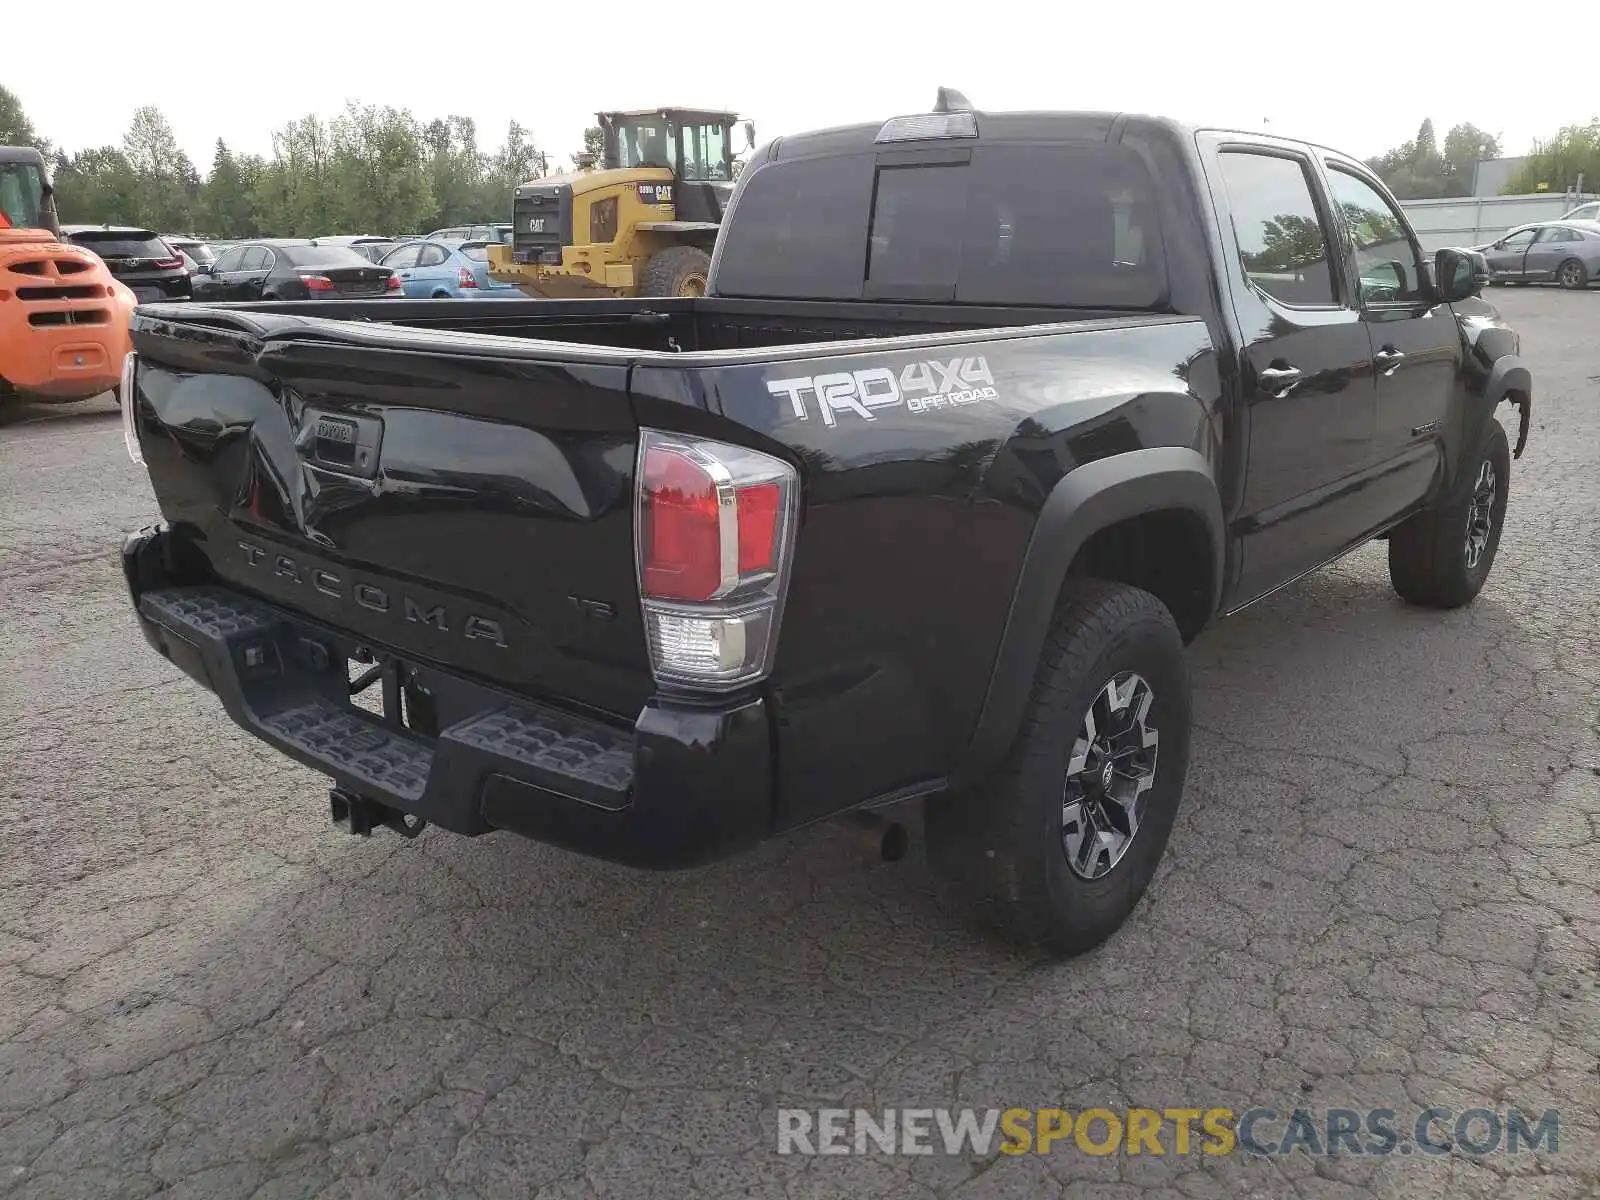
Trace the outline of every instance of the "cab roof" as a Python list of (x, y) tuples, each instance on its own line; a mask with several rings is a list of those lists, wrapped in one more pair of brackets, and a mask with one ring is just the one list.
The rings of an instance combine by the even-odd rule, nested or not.
[(686, 117), (691, 119), (736, 121), (739, 117), (736, 112), (689, 107), (661, 106), (656, 108), (602, 112), (596, 115), (603, 121), (608, 120), (662, 116), (670, 116)]
[[(1276, 143), (1286, 146), (1315, 148), (1349, 158), (1337, 148), (1258, 130), (1234, 130), (1221, 126), (1188, 123), (1159, 115), (1129, 111), (1089, 110), (1066, 111), (1060, 110), (987, 111), (970, 105), (959, 93), (948, 93), (954, 104), (942, 109), (948, 89), (940, 89), (940, 100), (925, 110), (888, 115), (884, 119), (777, 137), (770, 146), (768, 162), (788, 158), (860, 152), (884, 145), (876, 139), (890, 121), (948, 112), (971, 112), (976, 122), (976, 138), (950, 138), (952, 144), (989, 141), (1033, 142), (1108, 141), (1121, 129), (1130, 126), (1163, 135), (1170, 140), (1189, 143), (1197, 132), (1237, 133), (1255, 143)], [(938, 144), (942, 138), (907, 139), (901, 145)]]

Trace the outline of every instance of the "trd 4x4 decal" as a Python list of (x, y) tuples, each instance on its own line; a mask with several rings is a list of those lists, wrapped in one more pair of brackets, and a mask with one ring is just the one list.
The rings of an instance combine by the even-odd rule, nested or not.
[(876, 419), (874, 410), (902, 405), (913, 413), (976, 403), (998, 397), (991, 372), (984, 356), (959, 356), (947, 361), (929, 360), (910, 363), (897, 374), (890, 368), (878, 367), (769, 381), (766, 386), (773, 396), (787, 398), (797, 419), (808, 420), (814, 404), (827, 427), (836, 425), (838, 413), (853, 413), (869, 422)]

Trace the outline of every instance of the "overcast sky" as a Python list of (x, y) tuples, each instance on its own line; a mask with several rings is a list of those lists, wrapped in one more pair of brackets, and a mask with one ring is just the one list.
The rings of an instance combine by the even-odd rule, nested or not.
[(1129, 109), (1301, 137), (1368, 157), (1412, 137), (1423, 117), (1433, 117), (1441, 141), (1450, 125), (1467, 120), (1500, 137), (1505, 153), (1516, 154), (1563, 124), (1588, 121), (1600, 107), (1585, 71), (1534, 68), (1518, 82), (1515, 43), (1494, 50), (1484, 41), (1493, 11), (1404, 0), (1359, 7), (1245, 0), (1174, 4), (1095, 1), (1026, 5), (1008, 0), (760, 3), (667, 5), (617, 0), (581, 3), (424, 5), (335, 0), (238, 4), (80, 0), (69, 22), (47, 3), (8, 4), (0, 82), (17, 93), (38, 130), (69, 150), (118, 143), (135, 105), (156, 104), (203, 172), (219, 136), (235, 149), (269, 153), (271, 130), (310, 111), (334, 115), (347, 100), (409, 108), (421, 120), (452, 113), (475, 117), (484, 149), (496, 147), (513, 117), (563, 166), (597, 109), (692, 105), (734, 109), (756, 121), (758, 140), (788, 132), (927, 109), (941, 83), (963, 89), (979, 109), (1062, 108)]

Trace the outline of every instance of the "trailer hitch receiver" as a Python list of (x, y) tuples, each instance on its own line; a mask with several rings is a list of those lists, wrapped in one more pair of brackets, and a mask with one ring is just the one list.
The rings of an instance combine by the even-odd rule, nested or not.
[(341, 788), (333, 788), (329, 794), (331, 819), (333, 823), (353, 835), (370, 836), (374, 829), (380, 826), (391, 829), (408, 839), (416, 838), (426, 826), (426, 820), (412, 814), (403, 813), (379, 802)]

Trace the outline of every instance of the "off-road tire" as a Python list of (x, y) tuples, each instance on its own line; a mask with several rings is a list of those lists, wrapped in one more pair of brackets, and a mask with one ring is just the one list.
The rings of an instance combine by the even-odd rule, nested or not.
[[(1069, 583), (1061, 597), (1041, 655), (1027, 711), (1008, 760), (987, 784), (968, 793), (931, 798), (925, 810), (930, 864), (972, 901), (980, 918), (1018, 940), (1062, 957), (1083, 953), (1104, 941), (1123, 924), (1146, 890), (1168, 841), (1182, 796), (1190, 737), (1190, 687), (1181, 636), (1169, 611), (1156, 597), (1136, 587), (1087, 579)], [(1138, 830), (1120, 859), (1100, 879), (1084, 879), (1069, 866), (1063, 840), (1068, 761), (1086, 713), (1107, 683), (1129, 671), (1143, 678), (1154, 694), (1149, 717), (1159, 735), (1154, 775)]]
[[(1436, 505), (1413, 516), (1392, 530), (1388, 545), (1389, 568), (1394, 589), (1407, 603), (1434, 608), (1457, 608), (1471, 602), (1481, 590), (1492, 567), (1500, 539), (1509, 492), (1510, 456), (1506, 431), (1498, 420), (1489, 420), (1477, 451), (1465, 457), (1447, 496)], [(1493, 472), (1494, 492), (1488, 508), (1491, 525), (1475, 566), (1469, 562), (1468, 519), (1479, 493), (1485, 465)]]
[(1588, 287), (1589, 280), (1587, 270), (1583, 262), (1576, 258), (1569, 258), (1561, 263), (1556, 270), (1555, 279), (1562, 288), (1568, 290), (1582, 290)]
[(651, 297), (703, 296), (710, 267), (710, 255), (698, 247), (681, 245), (662, 250), (647, 262), (640, 274), (638, 295)]

